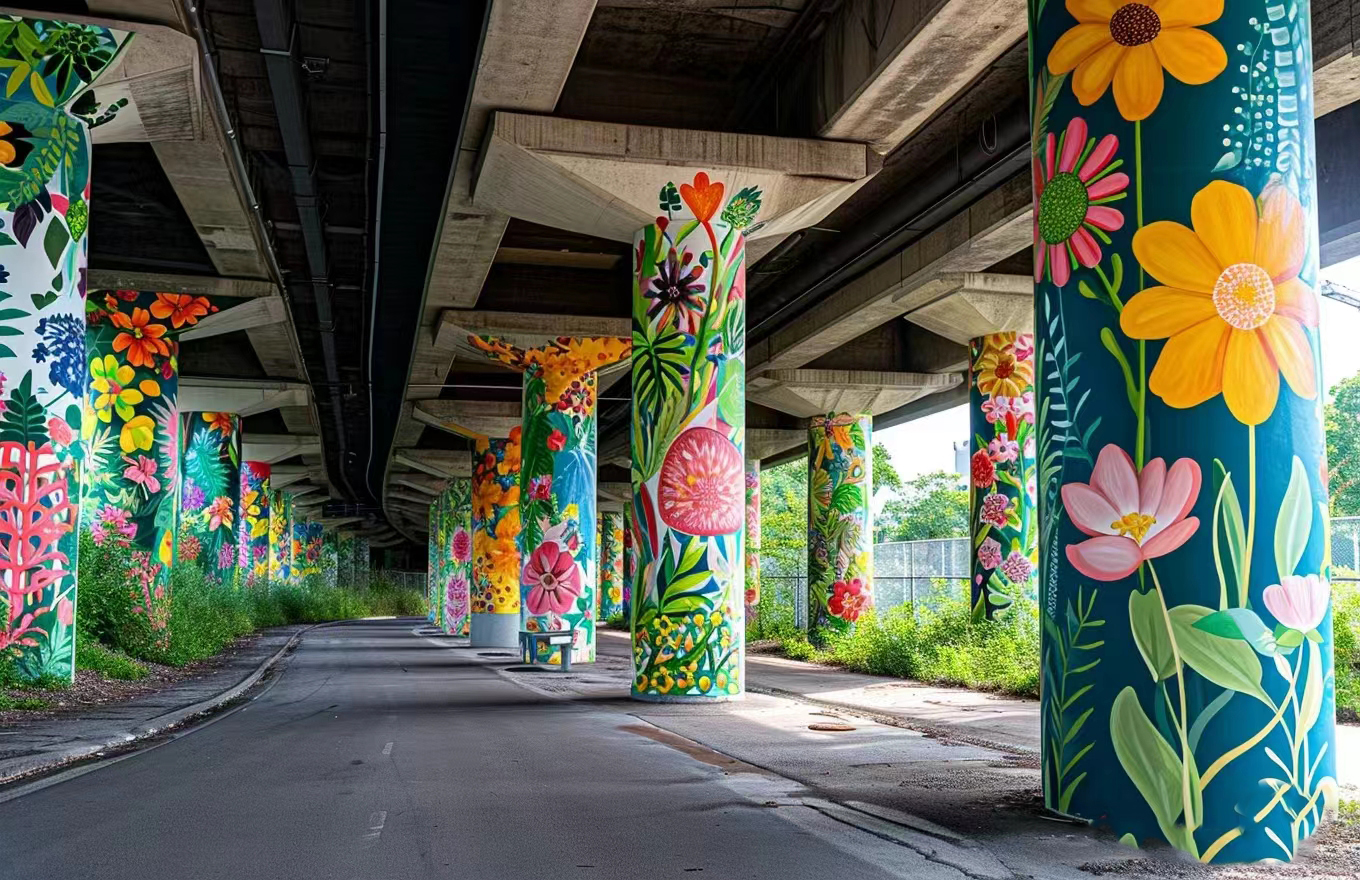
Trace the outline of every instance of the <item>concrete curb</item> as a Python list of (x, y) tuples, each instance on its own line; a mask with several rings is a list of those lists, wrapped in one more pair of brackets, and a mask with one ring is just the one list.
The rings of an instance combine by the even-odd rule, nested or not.
[(144, 740), (178, 726), (198, 716), (209, 713), (234, 700), (252, 687), (311, 631), (333, 622), (312, 624), (297, 632), (277, 651), (237, 684), (205, 700), (164, 713), (138, 725), (121, 736), (107, 738), (101, 741), (89, 741), (36, 755), (30, 755), (0, 760), (0, 785), (12, 783), (36, 773), (56, 769), (82, 759)]

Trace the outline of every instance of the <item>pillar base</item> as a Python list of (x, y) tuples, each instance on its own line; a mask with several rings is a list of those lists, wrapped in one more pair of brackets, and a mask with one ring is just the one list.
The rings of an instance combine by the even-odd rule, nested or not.
[(744, 691), (738, 694), (725, 694), (713, 696), (709, 696), (694, 694), (681, 694), (671, 695), (630, 693), (630, 698), (636, 701), (652, 703), (670, 703), (707, 704), (739, 701), (744, 700), (746, 695)]
[(515, 613), (483, 613), (471, 614), (470, 630), (471, 648), (519, 648), (519, 628), (520, 616)]

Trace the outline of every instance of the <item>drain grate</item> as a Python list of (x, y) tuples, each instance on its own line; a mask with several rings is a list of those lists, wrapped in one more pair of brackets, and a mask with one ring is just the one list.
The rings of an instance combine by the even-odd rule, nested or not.
[(516, 655), (510, 652), (478, 652), (478, 656), (485, 657), (515, 657)]

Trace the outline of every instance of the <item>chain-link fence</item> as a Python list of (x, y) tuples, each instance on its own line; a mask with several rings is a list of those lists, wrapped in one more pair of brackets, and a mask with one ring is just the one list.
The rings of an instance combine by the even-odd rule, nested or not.
[(423, 593), (427, 590), (428, 582), (428, 575), (426, 571), (408, 571), (389, 569), (377, 569), (372, 572), (373, 580), (384, 579), (400, 587), (415, 590)]
[(1332, 577), (1334, 581), (1360, 581), (1360, 517), (1335, 517), (1330, 520), (1331, 533)]

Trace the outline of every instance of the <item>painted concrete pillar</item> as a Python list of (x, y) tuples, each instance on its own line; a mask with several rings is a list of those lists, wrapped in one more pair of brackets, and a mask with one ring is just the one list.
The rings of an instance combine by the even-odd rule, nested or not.
[(971, 448), (970, 469), (970, 518), (973, 542), (971, 602), (975, 616), (991, 618), (1006, 613), (1017, 599), (1032, 603), (1036, 599), (1038, 530), (1035, 496), (1037, 473), (1034, 431), (1034, 341), (1031, 333), (1001, 332), (971, 340), (970, 395)]
[(636, 539), (634, 535), (634, 523), (633, 504), (630, 498), (624, 505), (624, 545), (622, 613), (625, 621), (631, 628), (632, 620), (632, 593), (636, 575), (637, 562), (636, 549)]
[[(81, 499), (82, 411), (86, 396), (85, 309), (90, 152), (87, 123), (67, 110), (111, 62), (129, 35), (97, 26), (26, 20), (10, 25), (0, 56), (17, 65), (22, 50), (35, 69), (17, 80), (0, 103), (6, 133), (0, 151), (6, 171), (0, 183), (0, 244), (8, 280), (0, 297), (0, 491), (0, 583), (8, 613), (0, 625), (0, 650), (16, 658), (19, 673), (29, 678), (51, 676), (68, 679), (74, 676), (78, 507)], [(132, 541), (130, 518), (123, 507), (112, 507), (98, 529), (104, 540)], [(72, 44), (79, 75), (48, 50), (65, 33), (83, 33), (83, 42)], [(20, 50), (19, 35), (33, 35), (28, 48)]]
[(281, 490), (272, 490), (269, 505), (270, 524), (269, 529), (269, 581), (271, 586), (281, 586), (290, 582), (292, 557), (292, 515), (290, 497)]
[(328, 588), (334, 588), (338, 586), (338, 558), (339, 538), (335, 532), (323, 529), (321, 553), (321, 571), (322, 585)]
[(871, 415), (842, 413), (812, 418), (809, 427), (809, 485), (808, 494), (809, 528), (808, 536), (809, 632), (849, 632), (864, 610), (872, 606), (873, 542), (871, 504), (872, 488), (872, 419)]
[[(559, 338), (539, 347), (523, 349), (500, 339), (473, 337), (468, 341), (494, 359), (523, 371), (520, 491), (521, 625), (528, 630), (574, 632), (572, 662), (593, 662), (595, 654), (596, 606), (594, 543), (596, 492), (596, 371), (619, 361), (630, 352), (630, 341), (616, 338)], [(560, 649), (541, 646), (538, 662), (560, 663)]]
[(1133, 843), (1162, 839), (1208, 863), (1291, 858), (1336, 798), (1326, 477), (1318, 342), (1317, 237), (1309, 5), (1297, 0), (1245, 0), (1237, 3), (1063, 4), (1030, 0), (1034, 126), (1036, 337), (1039, 484), (1045, 798), (1050, 808), (1107, 825)]
[(623, 514), (621, 509), (600, 511), (599, 518), (598, 540), (599, 544), (599, 565), (600, 621), (606, 621), (612, 616), (621, 614), (623, 609)]
[(457, 479), (451, 481), (444, 494), (445, 542), (443, 546), (442, 584), (440, 593), (443, 605), (442, 626), (445, 633), (457, 636), (468, 636), (470, 632), (470, 590), (473, 554), (471, 528), (472, 520), (471, 480)]
[(346, 532), (341, 532), (337, 534), (336, 551), (337, 586), (343, 588), (350, 588), (353, 584), (353, 558), (354, 540), (352, 535)]
[(92, 293), (87, 303), (85, 344), (89, 382), (83, 431), (85, 450), (82, 515), (96, 542), (115, 533), (126, 534), (133, 554), (130, 575), (136, 597), (135, 606), (160, 638), (168, 639), (170, 571), (175, 558), (178, 521), (181, 422), (177, 404), (178, 348), (174, 331), (191, 324), (209, 311), (206, 298), (131, 291)]
[(292, 582), (300, 584), (312, 578), (321, 576), (322, 537), (322, 524), (306, 520), (295, 519), (293, 526), (293, 555), (291, 573)]
[(245, 586), (252, 588), (266, 586), (269, 579), (272, 490), (270, 486), (271, 466), (268, 462), (246, 461), (241, 471), (238, 541), (239, 548), (238, 563), (242, 572)]
[(428, 519), (427, 617), (428, 622), (437, 627), (441, 627), (443, 603), (440, 598), (443, 584), (444, 550), (447, 544), (445, 532), (445, 510), (446, 496), (442, 492), (430, 503)]
[(760, 598), (760, 563), (761, 523), (760, 462), (748, 460), (746, 464), (745, 483), (745, 503), (746, 529), (744, 562), (745, 580), (744, 609), (747, 628), (756, 620), (757, 608)]
[(517, 647), (520, 618), (520, 558), (518, 544), (520, 525), (520, 485), (521, 428), (514, 428), (508, 438), (482, 438), (476, 443), (472, 480), (472, 503), (471, 520), (473, 559), (470, 593), (470, 635), (472, 647)]
[(181, 495), (177, 559), (198, 566), (207, 578), (225, 586), (235, 586), (237, 574), (237, 518), (242, 495), (240, 418), (234, 413), (190, 412), (183, 415), (184, 452), (181, 463)]
[(356, 536), (354, 540), (352, 579), (355, 589), (366, 589), (370, 586), (371, 578), (371, 556), (369, 542), (366, 537)]
[(639, 567), (633, 598), (634, 699), (654, 701), (702, 701), (740, 696), (744, 687), (743, 589), (745, 364), (745, 229), (759, 207), (760, 193), (750, 189), (730, 195), (724, 208), (724, 185), (699, 172), (691, 183), (662, 187), (660, 203), (674, 208), (634, 235), (633, 264), (632, 445), (634, 510), (637, 516)]

